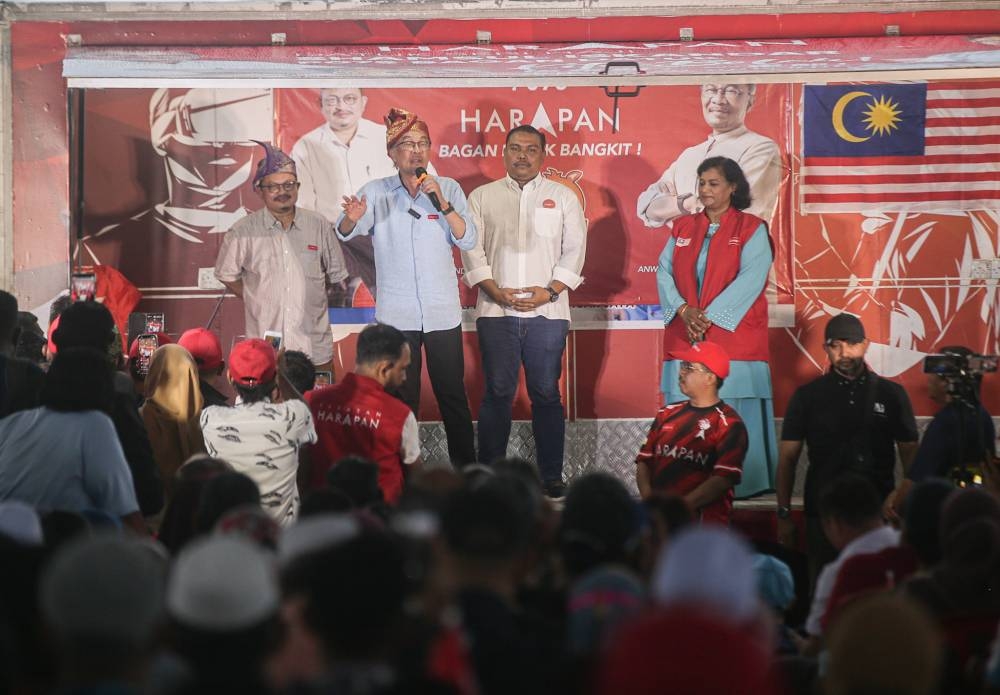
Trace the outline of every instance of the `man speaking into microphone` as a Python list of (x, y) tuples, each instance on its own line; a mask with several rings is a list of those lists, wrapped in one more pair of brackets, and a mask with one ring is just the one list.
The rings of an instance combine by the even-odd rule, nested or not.
[(433, 177), (427, 174), (431, 143), (428, 125), (406, 110), (392, 108), (386, 118), (387, 151), (399, 174), (370, 181), (354, 196), (345, 197), (335, 229), (342, 242), (364, 235), (372, 235), (379, 289), (375, 320), (402, 330), (411, 348), (411, 362), (404, 382), (397, 394), (419, 418), (420, 378), (423, 346), (431, 384), (445, 425), (450, 458), (457, 467), (476, 461), (472, 422), (464, 382), (464, 360), (461, 330), (461, 312), (452, 246), (466, 252), (474, 246), (478, 232), (468, 212), (466, 198), (457, 181), (446, 177)]

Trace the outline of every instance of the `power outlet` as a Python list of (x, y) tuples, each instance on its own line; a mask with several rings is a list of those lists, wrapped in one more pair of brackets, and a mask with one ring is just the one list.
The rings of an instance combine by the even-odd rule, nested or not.
[(198, 275), (198, 288), (205, 290), (220, 290), (225, 289), (225, 286), (214, 277), (214, 267), (210, 267), (206, 268), (199, 268)]
[(994, 258), (990, 259), (976, 259), (972, 260), (971, 279), (995, 280), (1000, 279), (1000, 258)]

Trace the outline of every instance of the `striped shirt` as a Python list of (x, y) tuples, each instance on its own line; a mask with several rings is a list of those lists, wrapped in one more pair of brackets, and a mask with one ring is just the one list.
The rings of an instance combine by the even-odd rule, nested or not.
[[(653, 422), (645, 443), (636, 458), (637, 463), (648, 467), (650, 483), (654, 491), (685, 496), (713, 476), (732, 477), (735, 485), (742, 477), (743, 460), (749, 444), (746, 427), (734, 409), (721, 401), (710, 407), (696, 407), (687, 402), (674, 403), (659, 410)], [(714, 521), (728, 524), (734, 491), (730, 489), (723, 498), (698, 510), (701, 521)]]

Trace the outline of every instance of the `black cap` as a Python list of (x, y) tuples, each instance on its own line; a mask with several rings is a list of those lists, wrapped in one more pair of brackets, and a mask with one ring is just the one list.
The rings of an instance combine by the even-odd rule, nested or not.
[(842, 313), (828, 320), (825, 330), (825, 342), (828, 343), (835, 340), (842, 340), (852, 343), (858, 343), (864, 341), (866, 337), (863, 324), (856, 316), (846, 313)]

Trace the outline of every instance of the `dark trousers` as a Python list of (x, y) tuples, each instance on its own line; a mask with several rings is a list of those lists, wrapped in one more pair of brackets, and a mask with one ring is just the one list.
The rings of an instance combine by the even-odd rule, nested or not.
[(454, 465), (461, 466), (476, 462), (474, 431), (464, 383), (464, 357), (460, 325), (452, 329), (431, 332), (403, 331), (411, 350), (411, 362), (406, 374), (406, 380), (396, 394), (404, 402), (419, 416), (422, 358), (421, 345), (425, 350), (429, 378), (440, 410), (446, 433), (450, 459)]
[(830, 542), (822, 528), (822, 524), (818, 516), (805, 515), (806, 533), (806, 550), (809, 574), (809, 590), (810, 600), (814, 592), (817, 579), (823, 567), (837, 558), (838, 552)]
[(559, 381), (569, 322), (541, 317), (505, 317), (477, 319), (477, 328), (485, 380), (485, 394), (479, 412), (479, 440), (481, 460), (487, 463), (505, 456), (511, 428), (512, 407), (517, 388), (520, 369), (523, 365), (527, 389), (532, 408), (532, 425), (540, 474), (544, 482), (561, 481), (564, 455), (565, 414), (559, 389)]

